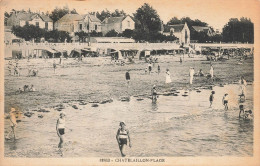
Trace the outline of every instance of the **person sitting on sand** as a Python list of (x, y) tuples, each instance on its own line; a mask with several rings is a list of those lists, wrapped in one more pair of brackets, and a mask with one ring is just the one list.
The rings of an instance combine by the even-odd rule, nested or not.
[(59, 145), (58, 143), (58, 148), (63, 148), (64, 136), (63, 136), (65, 133), (65, 118), (66, 114), (63, 112), (61, 112), (60, 115), (60, 117), (57, 121), (56, 127), (57, 135), (59, 136), (60, 140)]
[(132, 145), (131, 144), (130, 136), (129, 131), (124, 127), (126, 126), (124, 122), (120, 122), (120, 127), (117, 132), (116, 137), (119, 147), (121, 154), (122, 157), (125, 157), (126, 156), (124, 150), (125, 152), (125, 147), (127, 144), (127, 139), (129, 139), (129, 147), (131, 148)]
[(245, 111), (244, 118), (244, 120), (252, 120), (253, 118), (253, 114), (251, 110), (247, 110), (249, 111)]
[(204, 74), (201, 68), (200, 70), (199, 70), (197, 75), (200, 77), (204, 76)]
[(214, 98), (215, 91), (212, 91), (210, 96), (209, 98), (210, 104), (210, 106), (211, 108)]
[(145, 70), (145, 75), (148, 71), (148, 67), (146, 67)]
[(29, 90), (31, 92), (35, 92), (37, 90), (34, 88), (34, 84), (33, 86), (32, 84)]
[(228, 110), (228, 94), (226, 93), (223, 97), (222, 101), (224, 106), (225, 106), (225, 110)]
[(24, 85), (23, 90), (24, 92), (29, 91), (29, 85)]
[(152, 94), (152, 103), (156, 103), (157, 99), (157, 94), (156, 85), (154, 85), (151, 91), (152, 92), (151, 96)]
[(9, 117), (11, 128), (11, 130), (10, 130), (5, 138), (8, 139), (10, 139), (10, 134), (13, 133), (14, 137), (15, 140), (16, 138), (16, 131), (15, 133), (17, 125), (16, 118), (16, 112), (15, 108), (11, 108), (10, 112), (9, 113)]

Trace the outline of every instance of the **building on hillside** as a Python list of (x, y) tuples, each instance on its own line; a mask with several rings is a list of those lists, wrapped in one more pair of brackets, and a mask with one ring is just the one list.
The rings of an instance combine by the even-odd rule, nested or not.
[(189, 44), (190, 42), (190, 31), (188, 25), (187, 27), (187, 23), (183, 24), (169, 25), (165, 25), (164, 27), (163, 34), (169, 36), (169, 35), (173, 35), (178, 38), (179, 43), (182, 44)]
[(203, 32), (207, 33), (208, 36), (213, 36), (215, 34), (211, 28), (210, 27), (196, 26), (192, 26), (193, 29), (198, 32)]
[(15, 12), (11, 14), (11, 15), (7, 20), (7, 26), (22, 26), (20, 27), (27, 25), (34, 25), (40, 28), (48, 30), (53, 30), (53, 23), (52, 19), (47, 16), (47, 15), (35, 13), (27, 12)]
[(82, 32), (80, 31), (87, 32), (93, 32), (91, 31), (101, 32), (101, 22), (98, 18), (93, 15), (85, 14), (86, 15), (72, 14), (67, 14), (65, 15), (57, 21), (55, 22), (54, 27), (55, 29), (68, 32), (72, 35), (74, 35), (75, 32)]
[(127, 29), (134, 30), (135, 28), (135, 23), (133, 19), (128, 15), (127, 16), (115, 17), (111, 17), (105, 18), (102, 22), (102, 32), (104, 36), (108, 31), (115, 30), (117, 33), (121, 33)]

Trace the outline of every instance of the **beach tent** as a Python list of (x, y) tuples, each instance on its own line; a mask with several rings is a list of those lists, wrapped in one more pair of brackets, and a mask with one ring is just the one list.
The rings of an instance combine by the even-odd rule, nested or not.
[(22, 50), (12, 50), (12, 58), (15, 59), (21, 59), (23, 57), (22, 54)]
[(70, 54), (69, 57), (76, 58), (80, 56), (81, 56), (82, 52), (81, 49), (73, 49)]

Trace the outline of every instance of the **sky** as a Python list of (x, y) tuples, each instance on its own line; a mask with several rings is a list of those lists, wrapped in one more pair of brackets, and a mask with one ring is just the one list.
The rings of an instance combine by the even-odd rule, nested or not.
[(237, 18), (244, 17), (251, 18), (252, 22), (256, 21), (257, 17), (260, 13), (259, 12), (260, 0), (2, 0), (1, 4), (5, 11), (11, 11), (11, 9), (22, 10), (20, 9), (28, 10), (29, 7), (33, 11), (52, 11), (56, 7), (62, 7), (66, 5), (71, 9), (75, 8), (79, 14), (85, 14), (88, 12), (97, 11), (101, 11), (105, 9), (112, 11), (116, 9), (123, 10), (128, 14), (132, 15), (135, 11), (145, 3), (149, 3), (157, 12), (164, 23), (167, 23), (170, 19), (174, 17), (180, 18), (188, 16), (192, 19), (198, 19), (202, 21), (206, 22), (215, 29), (222, 29), (225, 24), (227, 23), (230, 18)]

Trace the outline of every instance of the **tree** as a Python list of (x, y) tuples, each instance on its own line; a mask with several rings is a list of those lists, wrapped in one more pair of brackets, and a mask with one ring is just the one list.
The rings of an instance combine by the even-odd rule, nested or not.
[[(110, 11), (106, 9), (104, 10), (100, 13), (98, 12), (96, 12), (96, 16), (99, 20), (103, 21), (105, 18), (111, 17), (115, 17), (126, 16), (126, 14), (122, 9), (121, 11), (118, 9), (117, 9), (113, 12)], [(95, 14), (95, 12), (90, 12), (93, 14)]]
[(83, 31), (79, 31), (81, 32), (77, 32), (76, 31), (75, 36), (78, 36), (80, 40), (84, 42), (86, 40), (84, 39), (88, 37), (88, 33), (87, 33)]
[(253, 43), (254, 41), (254, 24), (250, 21), (252, 20), (243, 17), (239, 20), (236, 18), (231, 18), (228, 23), (224, 26), (223, 31), (223, 41), (226, 42), (246, 42)]
[(111, 16), (110, 10), (109, 12), (106, 8), (106, 10), (104, 10), (100, 13), (98, 12), (96, 13), (96, 17), (101, 21), (102, 21), (106, 18)]
[(135, 13), (134, 14), (134, 18), (139, 21), (136, 23), (140, 25), (137, 25), (137, 29), (139, 29), (144, 32), (156, 32), (160, 31), (161, 26), (161, 21), (158, 14), (157, 15), (157, 11), (150, 6), (150, 5), (146, 3), (135, 11), (137, 12)]
[(39, 42), (40, 38), (44, 37), (45, 33), (45, 30), (40, 28), (33, 25), (26, 25), (22, 27), (18, 26), (13, 26), (12, 29), (12, 33), (21, 38), (25, 39), (26, 41), (34, 39), (34, 40), (38, 40)]
[(107, 33), (105, 36), (108, 37), (117, 37), (119, 35), (118, 32), (117, 33), (114, 29), (108, 32)]
[(180, 20), (176, 17), (174, 17), (170, 19), (171, 20), (167, 22), (167, 25), (170, 25), (181, 24), (181, 20)]
[(62, 7), (64, 8), (59, 8), (57, 7), (51, 12), (50, 17), (53, 21), (54, 22), (56, 22), (57, 21), (65, 15), (69, 13), (76, 14), (78, 14), (76, 10), (77, 9), (74, 9), (70, 11), (68, 7), (66, 6)]
[(122, 35), (121, 33), (120, 36), (129, 38), (133, 37), (133, 35), (134, 31), (130, 29), (125, 29), (127, 30), (123, 31)]

